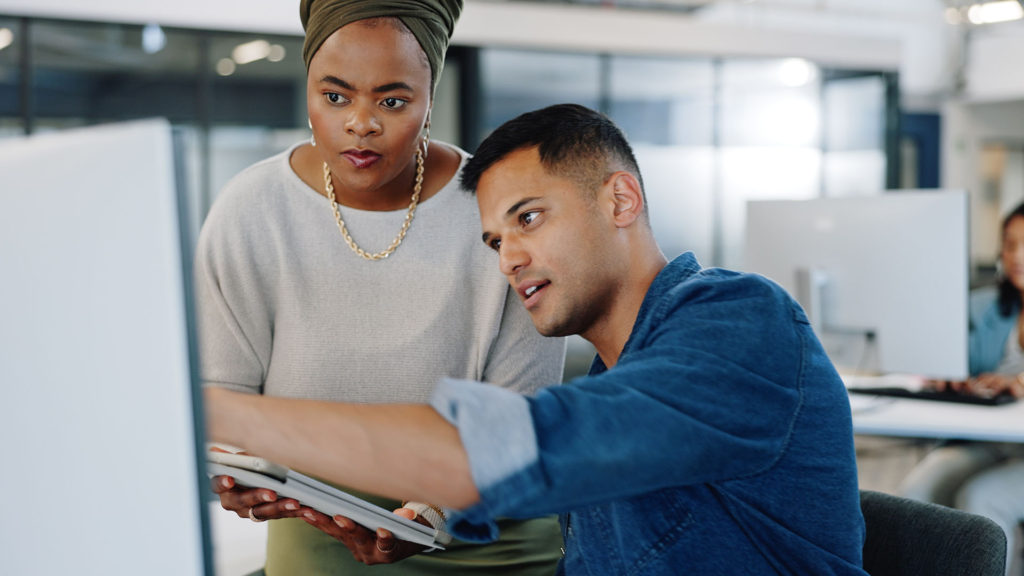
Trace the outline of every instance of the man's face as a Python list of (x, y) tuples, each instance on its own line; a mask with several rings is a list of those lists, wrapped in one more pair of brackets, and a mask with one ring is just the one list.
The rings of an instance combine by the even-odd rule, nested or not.
[(585, 335), (599, 326), (611, 305), (622, 276), (615, 271), (621, 263), (614, 250), (617, 229), (600, 197), (595, 198), (592, 191), (581, 191), (572, 180), (548, 173), (540, 162), (536, 147), (514, 151), (482, 174), (477, 188), (484, 242), (499, 253), (500, 269), (527, 309), (538, 331), (545, 336)]

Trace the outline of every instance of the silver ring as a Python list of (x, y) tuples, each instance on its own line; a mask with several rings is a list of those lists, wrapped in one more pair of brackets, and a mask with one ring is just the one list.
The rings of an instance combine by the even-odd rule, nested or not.
[(266, 519), (262, 519), (255, 516), (253, 507), (250, 507), (248, 511), (248, 516), (251, 521), (259, 523), (260, 522), (264, 522), (265, 520)]
[(391, 546), (386, 549), (381, 547), (381, 540), (379, 537), (376, 542), (376, 547), (380, 552), (385, 553), (389, 553), (394, 551), (397, 546), (397, 541), (392, 539), (391, 542)]

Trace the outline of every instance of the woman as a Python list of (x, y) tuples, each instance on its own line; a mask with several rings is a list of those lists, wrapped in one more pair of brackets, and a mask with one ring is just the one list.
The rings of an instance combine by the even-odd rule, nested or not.
[(1024, 398), (1024, 385), (1021, 378), (1024, 374), (1024, 316), (1020, 315), (1024, 303), (1024, 203), (1005, 217), (1002, 225), (1000, 258), (1000, 279), (995, 289), (979, 289), (972, 294), (971, 308), (970, 347), (970, 366), (972, 377), (961, 386), (971, 392), (988, 396), (1005, 393)]
[[(996, 289), (976, 293), (972, 298), (971, 314), (970, 354), (972, 374), (979, 374), (966, 382), (965, 386), (970, 392), (983, 395), (1009, 394), (1024, 399), (1024, 315), (1020, 314), (1024, 306), (1024, 204), (1020, 204), (1003, 221), (1000, 257), (1001, 277)], [(1004, 446), (1003, 454), (1010, 457), (969, 477), (956, 495), (956, 505), (965, 510), (990, 517), (1003, 528), (1008, 540), (1007, 574), (1022, 575), (1017, 534), (1024, 517), (1024, 449), (1019, 445)]]
[[(1019, 563), (1020, 553), (1015, 551), (1018, 527), (1024, 520), (1024, 449), (1019, 445), (1003, 445), (994, 443), (950, 444), (932, 452), (909, 475), (902, 489), (904, 495), (951, 505), (992, 518), (1005, 530), (1008, 540), (1007, 574), (1021, 574)], [(1024, 203), (1006, 216), (1001, 225), (1000, 276), (997, 286), (979, 289), (972, 293), (970, 307), (969, 356), (971, 377), (967, 381), (950, 383), (955, 388), (964, 392), (987, 396), (1009, 394), (1024, 399), (1024, 295)]]
[[(307, 100), (312, 139), (247, 169), (228, 184), (207, 217), (197, 252), (197, 290), (201, 311), (204, 380), (209, 384), (263, 394), (355, 402), (426, 402), (435, 382), (445, 376), (485, 380), (523, 391), (560, 380), (564, 343), (540, 338), (480, 239), (476, 200), (459, 188), (455, 176), (468, 155), (457, 148), (429, 140), (430, 110), (447, 43), (461, 7), (461, 0), (406, 1), (302, 0), (300, 10), (306, 32)], [(560, 535), (554, 518), (506, 523), (503, 540), (484, 548), (453, 542), (446, 551), (423, 554), (414, 546), (314, 512), (264, 490), (240, 490), (229, 477), (213, 481), (224, 507), (258, 522), (270, 518), (266, 574), (357, 574), (368, 564), (402, 561), (392, 567), (375, 567), (372, 574), (551, 574), (559, 557)], [(444, 522), (429, 503), (410, 503), (401, 513), (432, 525)], [(363, 495), (384, 507), (397, 508), (403, 504)]]

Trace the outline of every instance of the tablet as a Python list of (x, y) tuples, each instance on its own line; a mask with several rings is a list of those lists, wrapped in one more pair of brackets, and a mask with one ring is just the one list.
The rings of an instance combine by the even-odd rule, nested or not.
[(349, 518), (360, 525), (374, 531), (379, 527), (389, 531), (397, 538), (419, 544), (434, 549), (442, 549), (452, 538), (447, 532), (415, 522), (341, 490), (281, 465), (256, 456), (226, 452), (207, 451), (207, 473), (211, 476), (224, 475), (233, 477), (238, 485), (272, 490), (282, 497), (295, 499), (303, 505), (319, 511), (329, 516), (340, 515)]

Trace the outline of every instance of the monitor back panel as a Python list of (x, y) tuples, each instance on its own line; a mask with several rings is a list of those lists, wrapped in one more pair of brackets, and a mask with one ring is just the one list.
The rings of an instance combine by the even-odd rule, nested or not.
[(208, 571), (208, 538), (199, 483), (202, 471), (197, 456), (196, 393), (190, 352), (188, 311), (171, 132), (167, 122), (156, 120), (76, 130), (0, 143), (0, 377), (4, 414), (0, 421), (0, 492), (7, 496), (0, 524), (4, 573), (16, 574), (193, 575)]
[(798, 271), (814, 270), (825, 283), (818, 300), (816, 327), (833, 361), (842, 368), (872, 372), (906, 372), (944, 378), (967, 377), (967, 339), (969, 271), (968, 252), (968, 201), (964, 191), (895, 191), (870, 196), (787, 201), (752, 201), (747, 205), (746, 269), (770, 277), (805, 303), (798, 281)]

